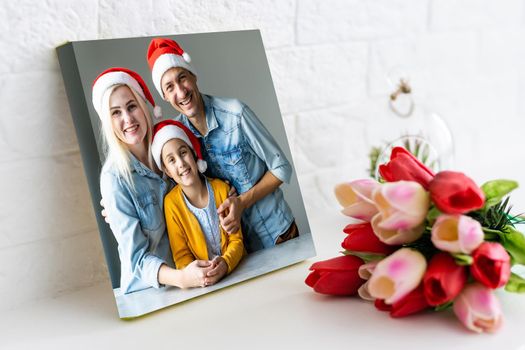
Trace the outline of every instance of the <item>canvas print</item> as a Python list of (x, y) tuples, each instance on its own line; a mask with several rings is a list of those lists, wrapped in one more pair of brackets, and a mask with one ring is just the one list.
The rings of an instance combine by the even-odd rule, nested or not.
[(120, 317), (133, 318), (299, 262), (316, 254), (259, 30), (246, 31), (71, 42), (57, 48), (60, 64), (72, 114)]

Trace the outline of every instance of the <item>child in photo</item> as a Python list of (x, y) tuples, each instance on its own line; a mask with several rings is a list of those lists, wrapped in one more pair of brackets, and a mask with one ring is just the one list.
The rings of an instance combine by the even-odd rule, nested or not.
[(164, 200), (164, 211), (170, 244), (173, 256), (177, 269), (182, 269), (195, 260), (208, 260), (212, 262), (213, 269), (207, 273), (206, 285), (214, 284), (236, 267), (244, 254), (243, 239), (241, 229), (236, 232), (229, 234), (221, 227), (217, 208), (228, 197), (229, 185), (221, 180), (207, 178), (202, 174), (206, 169), (207, 163), (203, 160), (199, 142), (190, 130), (180, 122), (169, 120), (155, 124), (152, 146), (153, 157), (158, 167), (178, 184), (166, 196)]

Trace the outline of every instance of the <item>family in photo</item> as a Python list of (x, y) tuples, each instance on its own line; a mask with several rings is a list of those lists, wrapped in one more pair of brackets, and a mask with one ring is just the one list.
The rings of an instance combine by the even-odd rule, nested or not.
[(100, 119), (105, 159), (100, 176), (100, 189), (111, 230), (117, 242), (121, 269), (120, 289), (125, 293), (166, 285), (184, 288), (209, 286), (214, 284), (233, 271), (247, 254), (274, 246), (299, 236), (299, 231), (293, 215), (280, 187), (284, 183), (289, 183), (292, 175), (292, 166), (275, 140), (256, 115), (247, 105), (237, 99), (207, 95), (200, 92), (197, 84), (198, 76), (188, 53), (172, 39), (154, 38), (144, 51), (151, 73), (151, 80), (160, 97), (174, 108), (170, 111), (164, 111), (164, 115), (174, 117), (158, 122), (159, 111), (144, 79), (132, 69), (115, 67), (106, 69), (94, 81), (92, 91), (93, 105)]

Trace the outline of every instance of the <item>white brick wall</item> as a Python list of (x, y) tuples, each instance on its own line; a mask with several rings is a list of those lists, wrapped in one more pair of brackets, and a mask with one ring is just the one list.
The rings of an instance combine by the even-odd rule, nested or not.
[(514, 178), (524, 185), (514, 196), (515, 209), (525, 211), (525, 127), (525, 0), (351, 0), (144, 1), (70, 0), (40, 1), (6, 0), (0, 8), (0, 131), (0, 192), (3, 196), (0, 211), (0, 311), (43, 297), (53, 296), (108, 279), (100, 243), (54, 48), (68, 40), (74, 40), (260, 28), (261, 30), (303, 193), (309, 213), (328, 207), (337, 208), (331, 192), (336, 182), (366, 175), (367, 155), (377, 128), (392, 128), (392, 124), (375, 122), (387, 113), (386, 97), (390, 89), (384, 77), (392, 67), (401, 65), (409, 69), (418, 101), (430, 110), (439, 112), (452, 128), (456, 143), (456, 168), (465, 171), (479, 182), (498, 177)]

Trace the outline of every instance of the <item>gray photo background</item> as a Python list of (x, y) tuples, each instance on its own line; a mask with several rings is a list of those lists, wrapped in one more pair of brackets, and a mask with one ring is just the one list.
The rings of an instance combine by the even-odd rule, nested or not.
[[(237, 98), (249, 105), (273, 136), (294, 168), (290, 184), (281, 185), (286, 199), (292, 210), (301, 233), (311, 232), (309, 226), (279, 107), (259, 30), (246, 31), (162, 36), (176, 40), (184, 50), (191, 55), (192, 64), (197, 73), (197, 84), (201, 92), (212, 95)], [(79, 75), (83, 90), (82, 92), (91, 122), (91, 130), (87, 126), (76, 132), (86, 133), (85, 137), (94, 138), (94, 142), (84, 143), (85, 147), (94, 149), (83, 151), (84, 158), (88, 153), (93, 159), (93, 153), (99, 155), (99, 164), (93, 164), (84, 162), (88, 176), (96, 176), (96, 179), (88, 179), (91, 194), (110, 272), (113, 288), (119, 287), (120, 267), (116, 243), (109, 227), (100, 216), (98, 177), (104, 160), (100, 132), (100, 120), (91, 103), (91, 93), (93, 80), (104, 70), (110, 67), (125, 67), (133, 70), (140, 74), (148, 86), (156, 102), (162, 109), (164, 118), (171, 118), (179, 114), (169, 104), (162, 100), (151, 80), (151, 75), (146, 59), (147, 48), (152, 37), (138, 38), (118, 39), (76, 42), (72, 43)]]

